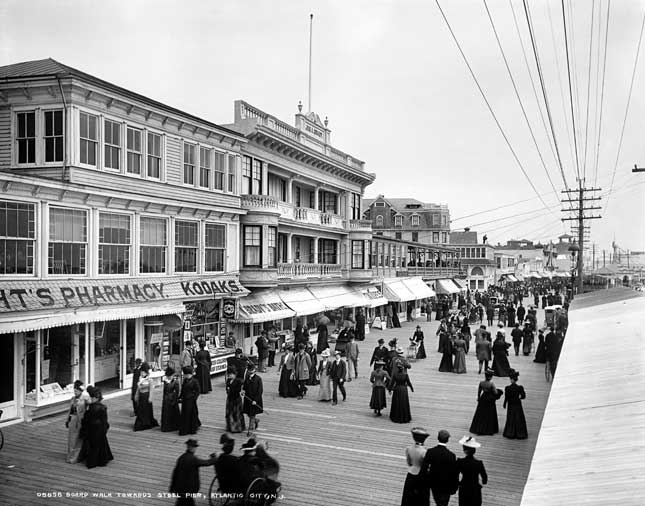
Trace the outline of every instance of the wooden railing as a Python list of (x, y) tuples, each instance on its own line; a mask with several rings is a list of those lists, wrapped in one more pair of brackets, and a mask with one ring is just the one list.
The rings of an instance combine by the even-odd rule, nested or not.
[(327, 264), (305, 263), (278, 263), (278, 279), (291, 279), (322, 278), (337, 278), (342, 277), (341, 266), (340, 264)]
[(347, 220), (349, 230), (353, 230), (372, 231), (372, 222), (369, 220)]
[(278, 201), (274, 197), (266, 195), (241, 195), (241, 204), (242, 208), (248, 209), (253, 208), (268, 208), (274, 210), (278, 210)]

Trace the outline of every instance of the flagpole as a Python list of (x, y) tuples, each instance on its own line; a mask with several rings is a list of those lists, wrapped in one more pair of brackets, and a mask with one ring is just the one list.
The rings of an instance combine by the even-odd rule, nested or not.
[(312, 76), (312, 32), (313, 14), (310, 14), (310, 28), (309, 61), (309, 70), (308, 93), (308, 112), (311, 112), (311, 98)]

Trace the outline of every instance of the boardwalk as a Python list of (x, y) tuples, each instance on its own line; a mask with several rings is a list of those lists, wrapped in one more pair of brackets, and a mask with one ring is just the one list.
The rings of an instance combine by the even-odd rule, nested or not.
[(645, 354), (642, 325), (645, 314), (645, 296), (628, 289), (618, 289), (589, 294), (574, 300), (570, 314), (570, 325), (561, 356), (529, 477), (521, 506), (564, 505), (604, 505), (639, 506), (645, 503), (645, 465), (640, 457), (645, 447)]
[[(284, 496), (278, 504), (298, 506), (311, 505), (399, 505), (406, 469), (403, 449), (410, 444), (410, 428), (417, 425), (427, 428), (431, 434), (427, 445), (435, 445), (437, 431), (445, 427), (452, 435), (449, 446), (459, 457), (462, 453), (456, 441), (467, 432), (475, 407), (477, 385), (482, 376), (477, 374), (477, 363), (472, 351), (467, 357), (468, 374), (459, 375), (437, 372), (440, 356), (437, 352), (436, 322), (420, 322), (425, 333), (428, 359), (414, 362), (410, 376), (416, 391), (411, 394), (412, 424), (393, 424), (386, 415), (376, 419), (369, 408), (369, 358), (378, 338), (398, 337), (405, 345), (416, 324), (403, 323), (403, 328), (384, 331), (374, 330), (360, 346), (359, 379), (347, 384), (348, 399), (337, 406), (316, 402), (317, 387), (310, 388), (310, 395), (303, 400), (283, 399), (277, 396), (278, 376), (275, 369), (264, 375), (266, 414), (262, 416), (258, 436), (270, 444), (269, 452), (280, 461)], [(114, 504), (172, 504), (172, 499), (158, 499), (155, 494), (166, 491), (175, 459), (183, 452), (185, 438), (173, 433), (162, 433), (157, 429), (136, 433), (132, 431), (133, 418), (129, 417), (129, 396), (107, 400), (111, 427), (108, 436), (116, 459), (106, 467), (88, 470), (82, 465), (65, 465), (66, 434), (63, 415), (3, 428), (7, 443), (0, 453), (0, 505)], [(511, 356), (510, 364), (521, 372), (520, 383), (524, 385), (528, 396), (524, 404), (530, 435), (525, 441), (507, 440), (500, 435), (481, 438), (482, 447), (476, 455), (486, 463), (490, 481), (483, 491), (485, 505), (518, 506), (528, 473), (550, 385), (545, 383), (542, 366), (532, 363), (533, 357)], [(218, 439), (224, 428), (223, 419), (224, 391), (221, 376), (214, 379), (214, 392), (200, 399), (200, 413), (204, 425), (197, 436), (200, 443), (198, 455), (205, 456), (219, 448)], [(114, 497), (81, 499), (64, 497), (66, 492), (111, 492)], [(207, 492), (213, 470), (204, 467), (201, 472), (203, 493)], [(150, 493), (152, 498), (134, 499), (116, 497), (116, 493)], [(154, 412), (160, 417), (160, 388), (153, 393)], [(63, 497), (42, 499), (37, 493), (62, 493)], [(498, 407), (500, 426), (504, 424), (505, 414), (499, 402)], [(500, 389), (508, 383), (505, 377), (495, 381)], [(237, 448), (246, 439), (237, 434)], [(457, 504), (456, 495), (450, 504)], [(208, 504), (203, 498), (198, 504)]]

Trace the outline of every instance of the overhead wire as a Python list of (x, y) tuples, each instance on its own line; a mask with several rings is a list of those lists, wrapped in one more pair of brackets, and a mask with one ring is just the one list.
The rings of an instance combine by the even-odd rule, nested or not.
[(583, 157), (583, 181), (586, 177), (587, 157), (588, 125), (589, 127), (589, 110), (591, 86), (592, 53), (594, 28), (595, 8), (596, 1), (592, 0), (591, 27), (590, 34), (588, 68), (587, 102), (585, 120), (585, 133)]
[(597, 183), (599, 158), (602, 127), (602, 121), (604, 101), (605, 75), (606, 70), (607, 52), (608, 42), (609, 24), (611, 0), (608, 0), (607, 6), (606, 23), (605, 33), (604, 52), (603, 61), (602, 80), (600, 102), (600, 109), (598, 125), (597, 141), (597, 145), (594, 169), (594, 182), (593, 186), (595, 187)]
[(569, 53), (569, 46), (567, 28), (565, 7), (564, 0), (561, 0), (562, 11), (565, 42), (565, 49), (566, 55), (569, 90), (569, 94), (571, 113), (573, 128), (574, 145), (576, 168), (577, 175), (579, 180), (581, 179), (580, 174), (580, 167), (578, 153), (577, 137), (574, 108), (574, 100), (572, 88), (571, 67)]
[[(567, 0), (567, 3), (569, 14), (568, 20), (569, 32), (571, 36), (570, 52), (572, 75), (575, 117), (577, 118), (576, 125), (577, 138), (579, 139), (577, 150), (578, 156), (581, 158), (580, 152), (582, 148), (582, 134), (581, 129), (582, 127), (580, 107), (580, 95), (578, 83), (578, 77), (576, 53), (576, 46), (575, 29), (573, 4), (572, 0)], [(574, 136), (574, 144), (576, 139)]]
[(622, 146), (625, 128), (631, 101), (633, 86), (635, 79), (643, 33), (645, 26), (645, 13), (644, 13), (635, 59), (628, 96), (623, 123), (621, 130), (620, 138), (613, 171), (611, 183), (605, 206), (605, 211), (608, 207), (608, 206), (612, 191), (617, 167)]
[(545, 209), (549, 210), (548, 206), (538, 191), (530, 177), (519, 159), (506, 134), (492, 108), (477, 78), (472, 69), (446, 16), (438, 0), (435, 1), (454, 41), (469, 71), (496, 124), (515, 160), (524, 175), (535, 193), (540, 199), (543, 204)]
[[(452, 223), (456, 221), (491, 212), (516, 205), (534, 200), (539, 197), (530, 197), (532, 198), (522, 200), (485, 210), (476, 212), (471, 214), (450, 220)], [(544, 196), (551, 194), (549, 193), (541, 194)]]
[(541, 151), (534, 134), (533, 129), (529, 120), (523, 103), (517, 88), (517, 86), (512, 74), (506, 55), (501, 44), (498, 33), (489, 9), (486, 0), (482, 0), (487, 13), (494, 34), (503, 59), (517, 99), (521, 109), (532, 139), (549, 182), (557, 198), (558, 192), (552, 180)]
[(526, 0), (523, 0), (524, 9), (530, 36), (537, 69), (541, 88), (549, 122), (551, 132), (557, 156), (557, 158), (565, 188), (568, 187), (560, 153), (553, 123), (553, 120), (545, 86), (544, 78), (538, 54), (536, 42), (533, 30), (531, 18)]

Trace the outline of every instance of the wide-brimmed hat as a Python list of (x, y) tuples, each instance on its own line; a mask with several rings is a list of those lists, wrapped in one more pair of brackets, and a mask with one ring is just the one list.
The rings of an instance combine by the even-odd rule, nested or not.
[(464, 436), (459, 440), (459, 444), (466, 447), (475, 449), (481, 447), (481, 444), (476, 441), (474, 437), (470, 436)]
[(322, 357), (329, 357), (330, 355), (330, 351), (328, 347), (327, 349), (323, 350), (321, 354)]
[(403, 348), (399, 346), (396, 349), (397, 354), (403, 354), (404, 352)]
[(189, 447), (198, 447), (199, 445), (197, 440), (193, 439), (189, 439), (184, 443)]
[(413, 435), (429, 437), (429, 433), (423, 428), (419, 427), (415, 427), (411, 429), (411, 432)]
[(381, 360), (377, 360), (376, 362), (375, 360), (375, 365), (378, 366), (384, 366), (385, 364), (385, 362)]

